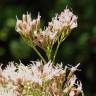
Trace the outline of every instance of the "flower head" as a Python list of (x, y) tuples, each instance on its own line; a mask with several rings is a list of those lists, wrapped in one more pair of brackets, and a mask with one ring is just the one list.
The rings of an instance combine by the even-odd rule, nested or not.
[[(69, 78), (67, 78), (69, 75), (70, 74), (66, 72), (69, 70), (67, 66), (64, 67), (66, 68), (62, 68), (62, 64), (57, 64), (55, 67), (51, 61), (50, 61), (44, 65), (43, 65), (41, 61), (35, 61), (31, 64), (27, 66), (26, 66), (21, 63), (18, 66), (12, 62), (3, 70), (1, 68), (2, 77), (0, 77), (0, 79), (8, 81), (2, 84), (0, 80), (0, 96), (26, 96), (24, 95), (29, 96), (33, 94), (35, 93), (33, 92), (40, 92), (37, 94), (50, 94), (48, 96), (52, 96), (53, 93), (53, 96), (63, 96), (66, 93), (70, 95), (68, 96), (74, 96), (74, 94), (78, 96), (77, 94), (79, 94), (82, 90), (82, 85), (80, 81), (77, 82), (77, 79), (74, 73), (69, 80)], [(5, 77), (4, 78), (4, 79), (1, 78)], [(44, 88), (43, 89), (43, 90), (40, 89)], [(47, 96), (48, 95), (44, 95), (45, 96)], [(72, 71), (71, 69), (70, 71)], [(75, 87), (76, 86), (78, 87)], [(7, 94), (9, 95), (6, 95)], [(17, 95), (18, 94), (20, 95)]]
[(73, 14), (70, 10), (66, 8), (63, 12), (62, 11), (60, 15), (56, 15), (56, 17), (51, 20), (53, 21), (49, 22), (49, 26), (47, 27), (50, 27), (53, 32), (56, 31), (60, 33), (61, 32), (66, 32), (66, 30), (70, 30), (76, 27), (77, 27), (77, 16)]
[(16, 92), (12, 89), (8, 88), (4, 88), (0, 87), (0, 96), (18, 96), (18, 94), (16, 94)]
[(66, 8), (62, 13), (61, 11), (61, 13), (58, 17), (60, 22), (62, 22), (64, 27), (69, 27), (71, 29), (75, 28), (76, 26), (77, 28), (77, 16), (73, 14), (70, 10)]
[(52, 17), (52, 21), (48, 23), (48, 25), (43, 31), (40, 27), (40, 17), (42, 16), (38, 15), (37, 19), (33, 19), (32, 21), (31, 16), (31, 14), (26, 14), (28, 15), (23, 14), (22, 19), (23, 20), (19, 20), (17, 17), (16, 27), (16, 31), (20, 33), (22, 37), (23, 35), (24, 39), (26, 38), (30, 46), (32, 44), (36, 46), (36, 45), (40, 47), (45, 50), (48, 50), (46, 49), (50, 46), (52, 47), (57, 40), (58, 42), (58, 38), (59, 40), (61, 36), (62, 37), (62, 41), (64, 40), (65, 36), (67, 36), (73, 28), (77, 27), (77, 16), (74, 15), (70, 10), (66, 8), (60, 15), (56, 15), (53, 19)]
[(33, 19), (32, 21), (31, 16), (31, 14), (26, 13), (28, 14), (27, 15), (23, 14), (22, 19), (23, 20), (19, 20), (17, 17), (16, 28), (17, 33), (18, 32), (25, 37), (28, 37), (26, 38), (30, 37), (31, 39), (35, 34), (36, 36), (36, 34), (40, 27), (40, 15), (38, 15), (37, 19)]

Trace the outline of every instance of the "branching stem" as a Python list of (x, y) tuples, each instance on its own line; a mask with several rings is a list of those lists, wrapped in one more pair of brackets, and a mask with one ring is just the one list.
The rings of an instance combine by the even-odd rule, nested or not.
[[(33, 40), (26, 41), (28, 40), (24, 39), (24, 37), (22, 37), (25, 42), (27, 42), (28, 45), (32, 48), (33, 48), (33, 49), (38, 55), (42, 60), (44, 63), (45, 64), (46, 64), (46, 60), (44, 58), (34, 45), (32, 41)], [(31, 42), (31, 43), (30, 44), (30, 42)]]
[(42, 60), (44, 63), (45, 64), (46, 64), (46, 60), (44, 58), (40, 53), (35, 46), (32, 45), (32, 47), (34, 50)]

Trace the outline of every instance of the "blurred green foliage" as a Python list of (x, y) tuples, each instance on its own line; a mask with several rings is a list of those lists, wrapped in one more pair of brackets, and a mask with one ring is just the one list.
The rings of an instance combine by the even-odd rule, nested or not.
[[(31, 48), (29, 48), (26, 44), (25, 46), (25, 42), (22, 40), (12, 40), (9, 45), (10, 50), (13, 56), (16, 58), (20, 59), (29, 57), (31, 55), (30, 52), (31, 52)], [(15, 51), (14, 52), (14, 50), (15, 50)]]
[(65, 64), (69, 63), (74, 64), (78, 63), (79, 62), (81, 63), (81, 67), (82, 71), (80, 76), (79, 76), (84, 84), (84, 90), (86, 94), (85, 96), (96, 96), (96, 89), (94, 85), (96, 81), (95, 75), (96, 69), (96, 64), (95, 66), (96, 60), (96, 0), (39, 0), (41, 1), (35, 0), (1, 0), (0, 3), (0, 62), (5, 63), (9, 62), (8, 61), (21, 59), (22, 61), (25, 60), (33, 60), (34, 58), (36, 59), (37, 54), (33, 55), (34, 51), (23, 42), (20, 37), (18, 33), (15, 30), (16, 16), (17, 14), (18, 18), (21, 18), (23, 13), (26, 13), (27, 11), (32, 13), (32, 17), (35, 18), (37, 15), (39, 11), (42, 17), (42, 24), (43, 24), (47, 25), (48, 21), (50, 21), (52, 16), (56, 16), (54, 15), (59, 12), (60, 13), (66, 6), (72, 10), (74, 11), (72, 12), (78, 16), (78, 28), (74, 29), (70, 35), (60, 47), (60, 49), (58, 53), (57, 59), (60, 63), (61, 61)]

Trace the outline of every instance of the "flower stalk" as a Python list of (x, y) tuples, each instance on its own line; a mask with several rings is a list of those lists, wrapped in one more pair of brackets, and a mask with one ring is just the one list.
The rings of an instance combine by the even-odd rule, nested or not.
[(34, 50), (38, 55), (44, 63), (44, 64), (47, 63), (45, 59), (44, 58), (37, 49), (34, 45), (31, 45)]
[(58, 45), (57, 45), (53, 58), (54, 65), (55, 64), (55, 60), (59, 47), (61, 43), (62, 42), (58, 41)]
[[(25, 42), (32, 48), (33, 48), (33, 49), (41, 59), (44, 63), (47, 63), (43, 56), (41, 54), (37, 49), (35, 45), (32, 43), (31, 38), (30, 41), (25, 39), (26, 38), (22, 37)], [(28, 44), (28, 42), (29, 42), (29, 43)]]

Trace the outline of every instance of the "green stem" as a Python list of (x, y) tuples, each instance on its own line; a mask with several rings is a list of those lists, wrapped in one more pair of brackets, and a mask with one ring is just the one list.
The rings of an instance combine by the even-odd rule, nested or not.
[(46, 54), (49, 62), (50, 59), (51, 61), (51, 56), (52, 52), (51, 54), (52, 50), (52, 47), (50, 46), (48, 46), (46, 50)]
[(85, 96), (83, 91), (81, 91), (82, 96)]
[(46, 61), (40, 53), (33, 44), (32, 47), (34, 50), (42, 60), (44, 63), (45, 65), (46, 63)]
[[(71, 32), (72, 31), (67, 30), (66, 33), (67, 33), (66, 37), (64, 33), (62, 34), (61, 35), (60, 40), (58, 40), (58, 44), (53, 58), (53, 63), (55, 63), (55, 59), (60, 45), (67, 37)], [(69, 32), (68, 33), (68, 31), (69, 31)]]
[(59, 40), (58, 43), (55, 53), (53, 57), (53, 63), (55, 63), (55, 59), (60, 45), (61, 44)]
[(22, 35), (23, 40), (31, 47), (34, 49), (34, 50), (42, 60), (44, 63), (45, 64), (46, 64), (46, 60), (44, 58), (37, 49), (34, 45), (33, 46), (32, 40), (28, 40), (30, 41), (26, 40)]

